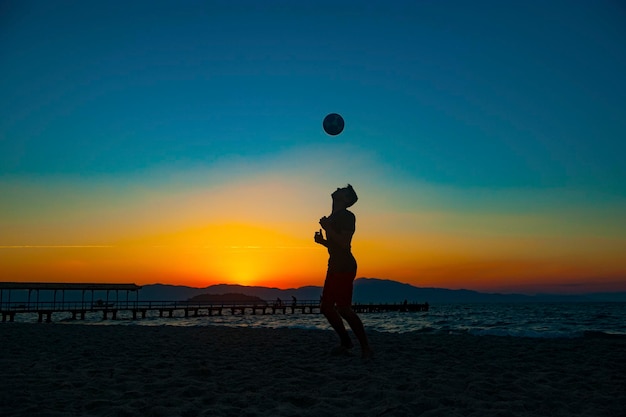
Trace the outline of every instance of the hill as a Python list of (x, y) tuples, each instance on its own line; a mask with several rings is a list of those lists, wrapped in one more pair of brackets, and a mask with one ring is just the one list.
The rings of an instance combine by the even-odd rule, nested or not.
[[(468, 290), (454, 290), (438, 288), (423, 288), (390, 280), (370, 278), (360, 278), (355, 281), (353, 301), (359, 303), (400, 303), (404, 301), (419, 303), (490, 303), (541, 302), (626, 302), (626, 292), (602, 293), (594, 293), (575, 295), (541, 294), (537, 295), (486, 293)], [(104, 291), (97, 291), (84, 293), (80, 291), (67, 291), (63, 294), (57, 294), (53, 291), (47, 290), (39, 291), (41, 294), (31, 294), (26, 290), (14, 290), (3, 296), (3, 301), (24, 302), (29, 299), (44, 302), (53, 301), (86, 301), (99, 300), (116, 302), (118, 295), (120, 300), (135, 300), (137, 296), (140, 301), (185, 301), (203, 294), (207, 297), (229, 294), (238, 294), (266, 301), (272, 301), (279, 298), (290, 303), (293, 296), (300, 300), (319, 300), (322, 292), (322, 286), (309, 286), (288, 289), (222, 284), (199, 288), (173, 285), (154, 284), (143, 286), (139, 293), (127, 294), (123, 291), (118, 294), (112, 291), (108, 294)]]
[(204, 293), (195, 296), (188, 299), (188, 301), (193, 302), (221, 303), (233, 303), (235, 302), (239, 303), (252, 304), (262, 304), (266, 302), (260, 298), (256, 296), (247, 295), (239, 293), (213, 294), (208, 294)]
[[(423, 303), (481, 303), (498, 302), (503, 303), (526, 302), (626, 302), (626, 293), (600, 293), (576, 295), (566, 295), (542, 294), (533, 296), (521, 294), (484, 293), (470, 290), (455, 290), (436, 288), (422, 288), (395, 281), (371, 278), (360, 278), (355, 281), (353, 301), (360, 303), (376, 302), (393, 303), (399, 303), (405, 301)], [(168, 300), (186, 300), (201, 294), (215, 294), (238, 293), (256, 297), (267, 301), (279, 298), (290, 301), (292, 296), (300, 300), (320, 300), (322, 286), (310, 286), (288, 289), (223, 284), (215, 285), (204, 288), (196, 288), (180, 286), (156, 284), (144, 286), (140, 292), (140, 299), (145, 301)]]

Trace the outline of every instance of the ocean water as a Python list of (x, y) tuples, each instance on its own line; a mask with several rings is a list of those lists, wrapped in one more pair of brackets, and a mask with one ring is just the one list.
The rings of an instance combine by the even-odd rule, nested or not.
[[(432, 304), (429, 312), (406, 312), (364, 313), (359, 315), (368, 331), (399, 333), (414, 332), (444, 334), (462, 334), (541, 338), (614, 337), (626, 337), (626, 303), (516, 303), (510, 304), (487, 303), (483, 304)], [(185, 318), (181, 312), (171, 318), (160, 318), (156, 312), (143, 319), (132, 320), (130, 315), (118, 314), (117, 320), (103, 320), (101, 313), (92, 313), (87, 315), (85, 320), (76, 320), (57, 312), (53, 317), (54, 323), (72, 324), (146, 326), (202, 326), (219, 325), (237, 327), (296, 328), (313, 329), (329, 329), (329, 325), (321, 314), (316, 313), (310, 314), (238, 314), (232, 315), (226, 311), (224, 315), (191, 317)], [(23, 322), (37, 322), (37, 315), (17, 314), (16, 321)]]

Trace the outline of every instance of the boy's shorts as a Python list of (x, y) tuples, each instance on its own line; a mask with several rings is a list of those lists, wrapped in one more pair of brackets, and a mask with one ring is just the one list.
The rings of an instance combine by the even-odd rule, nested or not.
[(353, 282), (356, 276), (356, 271), (352, 272), (332, 272), (328, 271), (326, 277), (322, 294), (322, 302), (332, 304), (339, 307), (352, 306)]

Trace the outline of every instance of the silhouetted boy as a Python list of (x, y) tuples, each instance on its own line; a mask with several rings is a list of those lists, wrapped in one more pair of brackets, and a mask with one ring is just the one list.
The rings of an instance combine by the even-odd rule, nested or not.
[(346, 188), (338, 188), (332, 195), (332, 212), (330, 216), (321, 218), (319, 222), (326, 234), (325, 240), (321, 230), (315, 233), (315, 242), (326, 247), (329, 253), (328, 269), (322, 294), (321, 311), (340, 338), (340, 345), (332, 350), (332, 354), (347, 354), (353, 345), (342, 320), (342, 318), (346, 320), (360, 343), (363, 358), (370, 358), (372, 354), (363, 325), (359, 317), (351, 308), (352, 303), (353, 283), (356, 276), (357, 264), (355, 259), (351, 252), (351, 242), (355, 229), (355, 215), (346, 209), (352, 206), (358, 198), (352, 186), (348, 184)]

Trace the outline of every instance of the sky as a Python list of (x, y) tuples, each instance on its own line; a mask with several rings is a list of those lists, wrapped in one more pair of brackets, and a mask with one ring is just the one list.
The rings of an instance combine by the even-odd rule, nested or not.
[[(511, 293), (576, 293), (626, 290), (626, 10), (621, 1), (272, 1), (14, 1), (0, 1), (0, 281), (165, 283), (201, 287), (222, 283), (289, 288), (323, 284), (328, 252), (312, 240), (320, 218), (331, 213), (331, 191), (351, 183), (360, 197), (352, 209), (358, 222), (351, 247), (360, 267), (356, 276), (394, 280), (418, 286)], [(321, 120), (331, 111), (343, 115), (346, 129), (337, 137), (324, 134)]]

